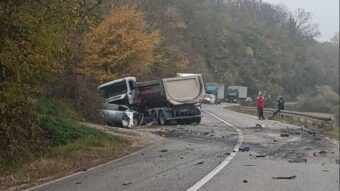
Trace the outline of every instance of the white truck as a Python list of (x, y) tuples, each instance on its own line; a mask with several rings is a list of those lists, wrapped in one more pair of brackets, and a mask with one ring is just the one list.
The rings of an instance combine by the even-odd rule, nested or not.
[(248, 88), (244, 86), (228, 86), (227, 94), (226, 96), (227, 102), (236, 102), (244, 100), (247, 98), (247, 90)]

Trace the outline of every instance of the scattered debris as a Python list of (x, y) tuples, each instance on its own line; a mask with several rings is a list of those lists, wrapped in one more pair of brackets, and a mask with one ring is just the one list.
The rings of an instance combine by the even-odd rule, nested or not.
[(180, 157), (180, 159), (185, 159), (182, 157)]
[(243, 180), (243, 183), (248, 183), (248, 181), (247, 180)]
[(289, 179), (287, 180), (291, 179), (295, 179), (296, 178), (295, 174), (294, 176), (280, 177), (272, 177), (272, 179)]
[(275, 138), (273, 141), (274, 142), (278, 142)]
[(266, 126), (263, 124), (256, 124), (256, 126), (254, 127), (259, 128), (264, 128)]
[(76, 182), (76, 184), (81, 184), (80, 180), (79, 182)]
[(231, 154), (228, 152), (227, 151), (224, 155), (228, 156), (229, 155)]
[(326, 151), (322, 150), (318, 153), (321, 155), (326, 155), (328, 153)]
[(162, 158), (164, 156), (160, 155), (159, 154), (159, 158)]
[(143, 151), (141, 154), (142, 155), (144, 155)]
[(210, 133), (208, 132), (204, 132), (204, 135), (208, 135)]
[(257, 158), (261, 158), (265, 157), (265, 155), (256, 155)]
[(312, 150), (312, 148), (308, 147), (303, 150)]
[(131, 185), (133, 183), (131, 182), (126, 182), (128, 183), (123, 183), (124, 186)]
[(317, 141), (323, 140), (320, 138), (315, 138), (312, 140)]
[(159, 152), (168, 152), (168, 150), (167, 149), (163, 149)]
[(200, 162), (199, 162), (195, 165), (201, 165), (205, 162), (202, 161)]
[(248, 147), (243, 147), (238, 149), (240, 150), (238, 151), (243, 152), (249, 152), (250, 150), (250, 148)]
[(317, 156), (317, 152), (315, 152), (314, 151), (313, 156)]
[(307, 159), (299, 158), (297, 159), (292, 159), (287, 162), (291, 163), (307, 163)]
[(289, 134), (285, 133), (281, 133), (280, 136), (283, 137), (289, 137)]

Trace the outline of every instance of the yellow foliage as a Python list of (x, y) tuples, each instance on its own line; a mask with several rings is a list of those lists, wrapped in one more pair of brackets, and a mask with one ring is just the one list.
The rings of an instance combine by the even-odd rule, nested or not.
[(113, 10), (97, 27), (93, 28), (91, 32), (86, 35), (85, 40), (85, 49), (88, 55), (87, 54), (82, 72), (89, 75), (93, 75), (97, 79), (101, 81), (113, 79), (128, 75), (133, 75), (137, 76), (141, 71), (145, 70), (147, 65), (153, 62), (153, 54), (155, 46), (159, 43), (159, 33), (155, 32), (149, 33), (147, 30), (147, 23), (145, 22), (143, 13), (139, 12), (133, 8), (125, 6), (118, 10)]
[(245, 50), (245, 54), (250, 57), (253, 57), (254, 55), (253, 49), (250, 47), (246, 47)]

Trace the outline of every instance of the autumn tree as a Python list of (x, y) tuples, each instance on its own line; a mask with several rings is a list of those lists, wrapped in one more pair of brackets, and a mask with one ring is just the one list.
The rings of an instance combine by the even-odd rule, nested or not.
[(73, 34), (81, 34), (80, 32), (86, 30), (89, 23), (93, 20), (95, 8), (101, 4), (101, 0), (95, 1), (85, 0), (63, 1), (54, 0), (48, 1), (26, 0), (4, 0), (0, 2), (0, 151), (0, 163), (4, 160), (10, 160), (13, 156), (17, 159), (31, 154), (43, 148), (47, 138), (46, 136), (42, 136), (41, 133), (47, 134), (44, 127), (40, 127), (38, 114), (35, 105), (35, 101), (41, 97), (47, 95), (43, 93), (41, 86), (55, 88), (54, 84), (58, 77), (62, 75), (69, 62), (74, 56), (72, 49), (76, 49), (71, 41)]
[(147, 23), (145, 22), (143, 13), (139, 12), (135, 9), (127, 6), (120, 8), (109, 13), (107, 17), (97, 26), (85, 36), (85, 48), (87, 55), (82, 72), (94, 76), (101, 81), (113, 79), (128, 75), (140, 76), (146, 68), (153, 60), (155, 46), (159, 43), (159, 32), (147, 32)]

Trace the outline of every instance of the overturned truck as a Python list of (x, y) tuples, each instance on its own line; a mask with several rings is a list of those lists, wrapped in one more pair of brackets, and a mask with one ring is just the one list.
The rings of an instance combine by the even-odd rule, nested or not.
[(107, 105), (115, 105), (115, 111), (108, 111), (109, 115), (115, 115), (110, 117), (106, 116), (107, 123), (112, 121), (113, 119), (115, 124), (120, 124), (125, 127), (129, 127), (144, 123), (153, 123), (163, 125), (175, 122), (182, 124), (186, 124), (195, 123), (199, 124), (202, 116), (197, 104), (201, 102), (205, 91), (201, 74), (189, 74), (191, 75), (178, 74), (178, 77), (169, 78), (165, 78), (158, 80), (143, 82), (137, 82), (135, 77), (128, 77), (109, 82), (99, 86), (98, 89), (100, 94), (104, 96)]

